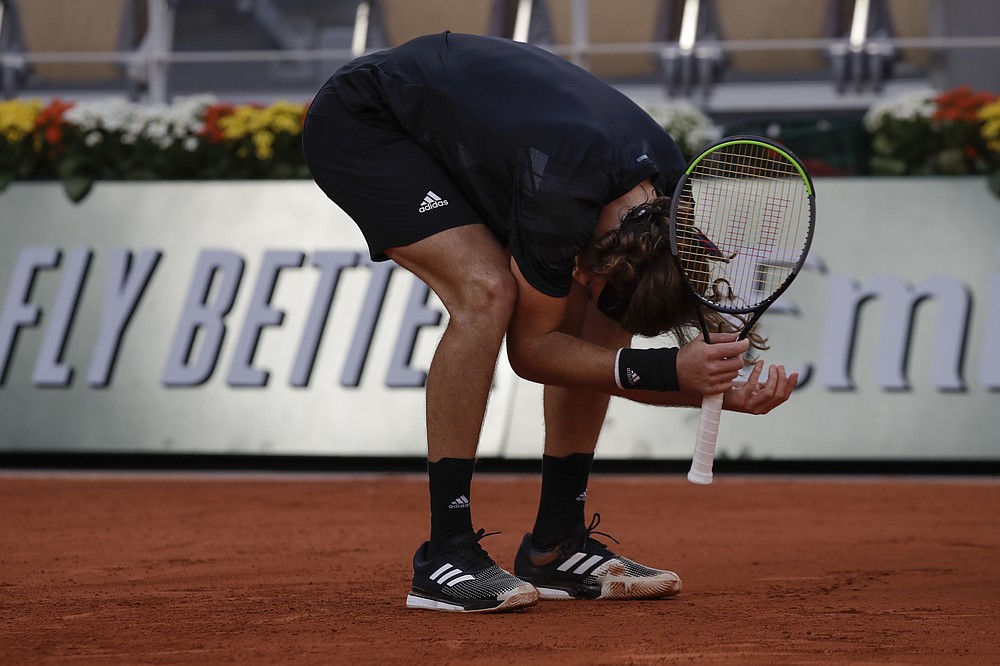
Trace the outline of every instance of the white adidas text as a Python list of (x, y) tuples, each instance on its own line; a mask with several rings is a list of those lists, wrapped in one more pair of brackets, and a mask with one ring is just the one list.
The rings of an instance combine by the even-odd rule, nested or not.
[(451, 502), (448, 507), (450, 509), (466, 509), (470, 508), (470, 502), (466, 495), (462, 495)]
[(439, 207), (446, 206), (449, 204), (448, 199), (443, 199), (437, 195), (432, 191), (428, 191), (421, 205), (418, 210), (419, 213), (424, 213)]

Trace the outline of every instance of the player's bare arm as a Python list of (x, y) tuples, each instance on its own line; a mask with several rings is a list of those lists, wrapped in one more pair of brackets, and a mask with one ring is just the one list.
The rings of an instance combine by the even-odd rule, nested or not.
[(677, 356), (677, 373), (681, 389), (677, 391), (628, 390), (619, 388), (614, 381), (615, 351), (564, 333), (560, 329), (567, 311), (568, 298), (549, 297), (530, 286), (512, 260), (511, 269), (518, 282), (518, 297), (508, 334), (508, 354), (513, 369), (520, 377), (542, 384), (591, 387), (646, 404), (669, 406), (699, 406), (704, 393), (717, 392), (726, 394), (724, 406), (727, 410), (756, 414), (767, 413), (788, 399), (797, 379), (797, 375), (787, 376), (782, 366), (773, 366), (766, 382), (760, 383), (763, 361), (756, 364), (747, 382), (734, 388), (734, 381), (743, 366), (742, 354), (748, 349), (748, 341), (736, 341), (736, 334), (717, 334), (715, 344), (705, 344), (700, 337), (682, 347)]
[(513, 316), (507, 334), (507, 351), (512, 368), (522, 378), (542, 384), (569, 386), (588, 387), (610, 392), (614, 387), (613, 369), (615, 360), (615, 351), (562, 332), (561, 328), (568, 309), (568, 298), (550, 297), (531, 286), (518, 268), (516, 261), (511, 259), (511, 268), (518, 285), (518, 294)]
[[(762, 358), (757, 360), (745, 382), (737, 380), (728, 368), (732, 367), (734, 358), (726, 356), (726, 348), (737, 349), (739, 346), (727, 347), (730, 343), (724, 342), (708, 345), (700, 337), (680, 349), (678, 355), (678, 376), (681, 387), (679, 391), (667, 392), (644, 390), (624, 390), (614, 387), (612, 394), (645, 404), (664, 406), (683, 406), (700, 407), (704, 393), (692, 387), (696, 385), (706, 387), (709, 392), (724, 394), (723, 408), (728, 411), (759, 415), (768, 413), (788, 400), (798, 381), (798, 373), (787, 374), (783, 365), (770, 365), (766, 381), (760, 382), (765, 364)], [(718, 379), (705, 379), (713, 371), (704, 368), (719, 367)], [(738, 356), (734, 359), (738, 364), (737, 373), (743, 366), (742, 358)], [(722, 334), (718, 334), (719, 340), (724, 339)], [(736, 334), (726, 334), (728, 338)]]

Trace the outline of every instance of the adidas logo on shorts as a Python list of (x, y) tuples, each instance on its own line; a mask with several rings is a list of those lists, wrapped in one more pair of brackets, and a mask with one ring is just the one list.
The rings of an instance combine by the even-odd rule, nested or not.
[(436, 208), (443, 206), (447, 206), (449, 203), (447, 199), (443, 199), (437, 195), (432, 191), (428, 191), (424, 198), (422, 203), (418, 210), (419, 213), (424, 213)]
[(470, 502), (468, 498), (463, 494), (451, 502), (448, 507), (450, 509), (466, 509), (470, 508)]

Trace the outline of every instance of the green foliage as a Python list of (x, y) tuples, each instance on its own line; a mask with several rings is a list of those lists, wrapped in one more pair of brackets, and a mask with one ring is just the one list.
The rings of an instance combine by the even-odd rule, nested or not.
[(909, 93), (885, 100), (872, 106), (864, 118), (864, 125), (871, 138), (870, 170), (877, 175), (987, 175), (994, 191), (1000, 178), (1000, 141), (993, 141), (991, 121), (995, 112), (1000, 117), (1000, 104), (996, 95), (973, 91), (965, 86), (940, 93), (929, 90)]

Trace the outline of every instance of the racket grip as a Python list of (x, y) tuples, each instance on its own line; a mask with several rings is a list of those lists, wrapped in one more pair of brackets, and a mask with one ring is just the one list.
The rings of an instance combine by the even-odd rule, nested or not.
[(713, 467), (719, 424), (722, 410), (723, 394), (704, 395), (700, 415), (695, 448), (691, 468), (687, 477), (690, 482), (701, 485), (711, 484), (713, 479)]

